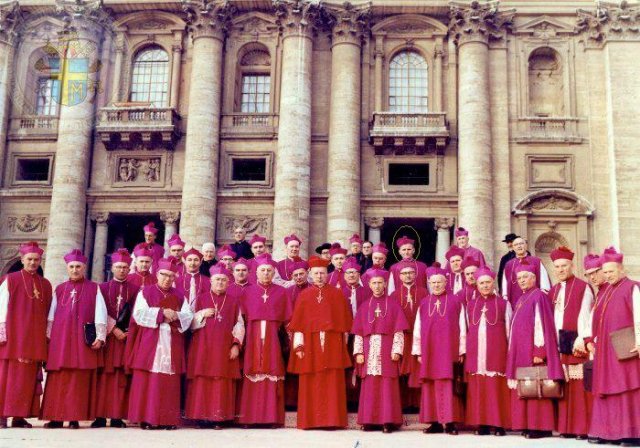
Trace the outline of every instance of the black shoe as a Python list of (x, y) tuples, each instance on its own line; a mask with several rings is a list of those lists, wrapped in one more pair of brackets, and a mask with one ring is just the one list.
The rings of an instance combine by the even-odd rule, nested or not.
[(445, 425), (445, 433), (449, 434), (450, 435), (458, 435), (458, 431), (456, 425), (453, 423), (448, 423), (446, 424)]
[(44, 428), (53, 429), (58, 429), (63, 427), (63, 422), (61, 421), (52, 421), (45, 423)]
[(392, 433), (394, 429), (393, 425), (388, 424), (384, 424), (383, 427), (382, 432), (388, 434)]
[(145, 422), (141, 422), (140, 424), (140, 428), (143, 430), (147, 430), (151, 429), (151, 425), (150, 424)]
[(166, 427), (165, 425), (163, 429), (168, 430), (176, 430), (177, 428), (177, 426), (175, 425), (167, 425)]
[(560, 434), (560, 437), (565, 439), (576, 438), (576, 435), (574, 434)]
[(363, 425), (361, 429), (365, 432), (370, 432), (375, 430), (374, 426), (372, 425)]
[(23, 418), (19, 417), (14, 417), (13, 416), (11, 428), (32, 428), (32, 425)]
[(8, 426), (7, 418), (4, 418), (0, 417), (0, 429), (6, 429)]
[(121, 419), (111, 419), (110, 424), (111, 427), (114, 428), (126, 428), (127, 426), (125, 422)]
[(92, 428), (103, 428), (107, 426), (107, 422), (106, 418), (100, 417), (99, 417), (95, 419), (90, 426)]
[(442, 424), (438, 423), (432, 423), (429, 427), (423, 430), (423, 433), (428, 434), (434, 434), (443, 433), (444, 431)]
[(605, 444), (606, 442), (606, 441), (600, 438), (596, 437), (588, 437), (587, 441), (591, 444)]
[(552, 435), (551, 431), (530, 430), (532, 431), (529, 431), (525, 437), (525, 438), (530, 439), (538, 439), (542, 438), (549, 437)]
[(79, 422), (77, 421), (70, 421), (68, 425), (68, 428), (73, 429), (79, 429)]
[(490, 435), (490, 430), (488, 426), (484, 425), (480, 425), (478, 429), (474, 431), (474, 434), (480, 436)]
[(504, 436), (506, 435), (506, 431), (502, 428), (500, 427), (496, 427), (495, 430), (495, 436)]
[(578, 434), (577, 436), (576, 434), (576, 439), (579, 440), (587, 440), (588, 438), (589, 437), (585, 434)]
[(626, 438), (621, 440), (620, 446), (625, 447), (640, 447), (640, 439), (636, 438)]
[(216, 430), (222, 430), (223, 428), (223, 426), (221, 424), (215, 423), (211, 426), (211, 429)]

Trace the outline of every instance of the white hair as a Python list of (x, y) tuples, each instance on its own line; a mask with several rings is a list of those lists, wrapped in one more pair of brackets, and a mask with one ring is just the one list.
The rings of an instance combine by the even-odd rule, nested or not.
[(215, 245), (213, 242), (205, 242), (202, 246), (202, 251), (211, 250), (215, 251), (216, 250)]

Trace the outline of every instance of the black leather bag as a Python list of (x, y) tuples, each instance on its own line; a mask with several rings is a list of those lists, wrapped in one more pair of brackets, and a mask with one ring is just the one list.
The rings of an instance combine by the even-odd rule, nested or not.
[(578, 336), (578, 332), (576, 331), (559, 329), (559, 353), (567, 355), (573, 355), (573, 348), (576, 340)]
[(85, 342), (88, 346), (92, 346), (96, 339), (97, 339), (97, 335), (95, 323), (91, 322), (93, 323), (85, 323), (84, 326), (84, 336)]
[(453, 369), (454, 375), (454, 379), (453, 384), (454, 394), (460, 397), (465, 397), (466, 393), (467, 385), (465, 381), (464, 367), (464, 363), (459, 362), (455, 362)]
[(118, 315), (115, 326), (123, 332), (127, 332), (132, 313), (131, 307), (129, 303), (125, 303)]

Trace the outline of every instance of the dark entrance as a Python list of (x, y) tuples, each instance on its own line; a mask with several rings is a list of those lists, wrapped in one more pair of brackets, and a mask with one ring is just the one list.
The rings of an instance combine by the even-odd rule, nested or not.
[(410, 218), (386, 218), (385, 216), (381, 232), (381, 241), (385, 242), (389, 250), (387, 259), (389, 265), (393, 264), (401, 260), (396, 243), (399, 238), (406, 236), (411, 239), (415, 240), (416, 250), (416, 258), (430, 266), (435, 261), (435, 250), (437, 235), (434, 219)]

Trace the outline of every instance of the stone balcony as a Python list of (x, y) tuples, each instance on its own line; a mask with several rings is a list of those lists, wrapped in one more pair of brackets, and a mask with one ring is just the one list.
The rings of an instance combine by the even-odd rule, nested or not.
[(148, 103), (114, 103), (113, 106), (100, 109), (96, 127), (96, 131), (107, 150), (126, 149), (160, 149), (173, 150), (181, 135), (180, 126), (180, 118), (175, 109), (164, 107), (153, 107)]
[(221, 128), (221, 137), (229, 139), (244, 138), (262, 139), (265, 138), (269, 139), (273, 138), (277, 135), (279, 119), (277, 114), (259, 113), (231, 113), (222, 115)]
[(21, 117), (11, 118), (9, 125), (9, 133), (8, 138), (11, 140), (57, 140), (59, 118), (56, 116), (32, 115), (27, 115)]
[(579, 135), (578, 130), (578, 118), (570, 117), (522, 117), (518, 119), (518, 131), (514, 141), (521, 143), (579, 143), (583, 140)]
[(375, 112), (369, 128), (369, 141), (374, 146), (376, 155), (388, 153), (404, 153), (423, 154), (429, 151), (440, 151), (445, 148), (449, 137), (449, 131), (445, 112), (422, 113)]

